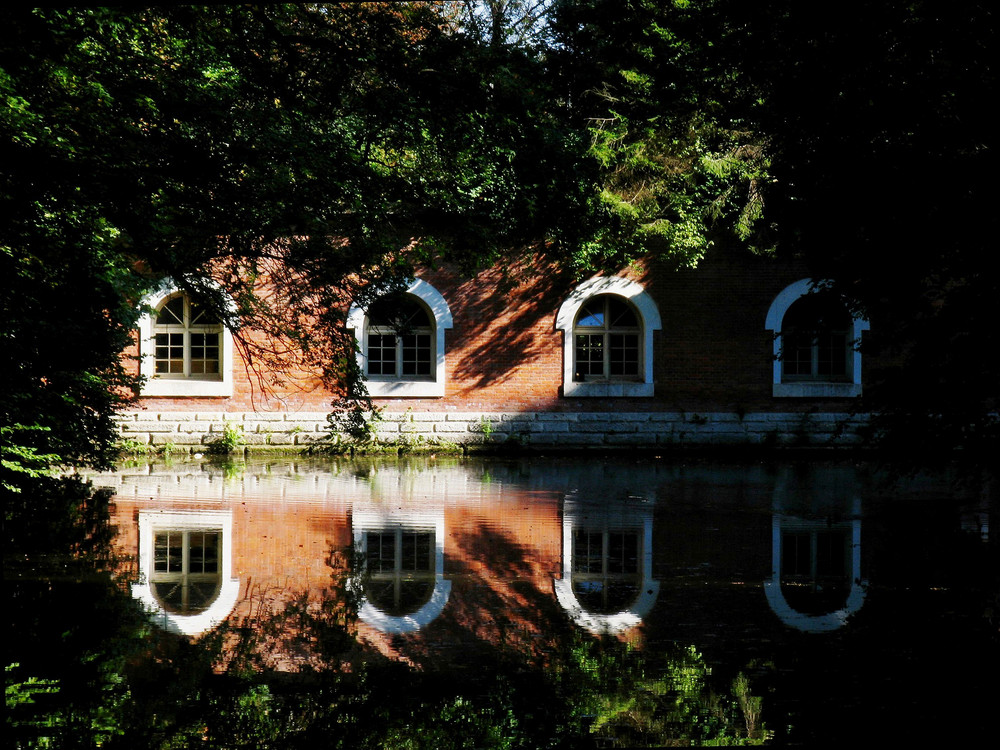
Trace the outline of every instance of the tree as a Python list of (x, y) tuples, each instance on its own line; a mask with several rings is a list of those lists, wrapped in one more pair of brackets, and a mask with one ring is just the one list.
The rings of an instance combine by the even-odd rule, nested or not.
[[(11, 293), (4, 297), (9, 380), (1, 402), (5, 425), (24, 445), (9, 457), (55, 454), (63, 462), (107, 464), (114, 437), (113, 413), (134, 395), (137, 384), (119, 359), (137, 317), (136, 302), (163, 277), (169, 277), (223, 315), (253, 366), (299, 364), (320, 370), (332, 390), (351, 380), (354, 344), (342, 327), (348, 301), (363, 301), (402, 282), (417, 263), (456, 262), (468, 267), (547, 241), (549, 252), (570, 252), (579, 244), (593, 205), (592, 174), (580, 157), (585, 141), (565, 125), (546, 88), (539, 61), (519, 46), (488, 46), (449, 28), (432, 4), (368, 4), (4, 10), (8, 41), (0, 51), (0, 82), (5, 102), (0, 126), (7, 147), (2, 198), (6, 221), (0, 240)], [(264, 282), (281, 294), (261, 294)]]
[(732, 2), (716, 3), (717, 23), (724, 36), (716, 48), (725, 65), (734, 67), (746, 83), (742, 110), (768, 137), (774, 181), (766, 186), (769, 209), (780, 232), (781, 252), (803, 256), (817, 278), (832, 279), (838, 290), (872, 321), (872, 337), (862, 345), (890, 363), (867, 394), (864, 407), (876, 413), (876, 442), (887, 459), (920, 468), (958, 459), (965, 477), (993, 470), (1000, 443), (1000, 368), (995, 357), (985, 355), (999, 344), (995, 323), (1000, 282), (987, 263), (995, 241), (982, 217), (991, 215), (995, 128), (989, 103), (996, 79), (990, 63), (994, 13), (984, 2), (961, 5), (925, 0), (865, 4), (855, 16), (832, 8), (821, 14), (792, 2), (776, 2), (752, 10)]
[(738, 69), (713, 58), (711, 44), (719, 32), (713, 26), (712, 4), (664, 3), (645, 0), (624, 3), (601, 0), (568, 0), (556, 3), (553, 12), (556, 43), (550, 53), (576, 125), (589, 131), (589, 155), (601, 169), (601, 204), (605, 217), (586, 246), (595, 262), (623, 261), (652, 252), (683, 266), (695, 266), (716, 242), (728, 242), (759, 253), (770, 250), (774, 240), (763, 210), (763, 188), (769, 177), (769, 155), (765, 137), (731, 101), (742, 82)]
[(1000, 281), (986, 263), (995, 242), (982, 218), (991, 214), (995, 152), (991, 98), (995, 77), (991, 64), (994, 12), (984, 3), (959, 5), (937, 1), (867, 3), (850, 13), (836, 5), (821, 10), (788, 0), (751, 4), (727, 0), (610, 3), (603, 0), (567, 0), (554, 7), (563, 75), (573, 93), (571, 111), (592, 125), (591, 154), (601, 161), (605, 204), (624, 232), (617, 235), (614, 220), (599, 229), (601, 253), (656, 243), (680, 263), (697, 263), (714, 241), (732, 242), (807, 264), (814, 278), (827, 280), (873, 327), (861, 346), (885, 367), (869, 374), (873, 382), (859, 408), (874, 414), (873, 443), (887, 460), (917, 468), (961, 459), (967, 477), (993, 468), (1000, 444), (1000, 367), (989, 353), (997, 348), (996, 315)]

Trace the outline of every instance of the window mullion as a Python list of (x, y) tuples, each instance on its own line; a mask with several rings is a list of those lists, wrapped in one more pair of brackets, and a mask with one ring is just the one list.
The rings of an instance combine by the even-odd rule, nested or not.
[(190, 300), (185, 296), (184, 301), (182, 322), (183, 324), (183, 374), (185, 378), (191, 377), (191, 357), (192, 351), (191, 330), (191, 307)]

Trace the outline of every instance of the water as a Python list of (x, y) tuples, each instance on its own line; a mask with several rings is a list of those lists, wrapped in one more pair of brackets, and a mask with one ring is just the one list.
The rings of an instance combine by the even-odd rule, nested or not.
[[(859, 740), (951, 740), (985, 738), (997, 702), (998, 630), (996, 508), (982, 492), (958, 492), (942, 480), (923, 479), (885, 490), (865, 467), (827, 462), (750, 464), (633, 459), (468, 459), (427, 457), (245, 463), (178, 462), (131, 465), (94, 479), (114, 493), (110, 522), (122, 597), (155, 627), (132, 640), (127, 663), (114, 666), (131, 691), (125, 700), (160, 716), (159, 725), (134, 712), (102, 736), (108, 745), (165, 747), (168, 743), (253, 747), (618, 747), (721, 743), (834, 747)], [(75, 598), (73, 618), (88, 618), (87, 598)]]

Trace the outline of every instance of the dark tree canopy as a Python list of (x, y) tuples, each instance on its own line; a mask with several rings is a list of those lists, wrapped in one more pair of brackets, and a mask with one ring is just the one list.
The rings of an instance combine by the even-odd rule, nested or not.
[[(580, 135), (567, 128), (545, 85), (538, 58), (517, 46), (485, 46), (449, 28), (431, 4), (376, 4), (4, 10), (5, 42), (0, 54), (5, 154), (1, 245), (11, 290), (5, 299), (4, 340), (10, 378), (3, 399), (4, 425), (45, 426), (50, 432), (17, 431), (30, 445), (36, 436), (63, 460), (106, 462), (114, 435), (112, 415), (134, 386), (118, 359), (138, 313), (135, 303), (164, 276), (214, 304), (249, 351), (252, 342), (239, 331), (256, 327), (278, 344), (252, 351), (252, 361), (275, 365), (293, 351), (334, 383), (348, 368), (350, 343), (341, 331), (346, 303), (403, 279), (414, 264), (450, 260), (472, 267), (545, 241), (552, 252), (568, 252), (581, 241), (594, 193)], [(285, 294), (270, 304), (256, 293), (261, 279), (277, 282)], [(221, 302), (220, 291), (237, 301), (231, 309)]]

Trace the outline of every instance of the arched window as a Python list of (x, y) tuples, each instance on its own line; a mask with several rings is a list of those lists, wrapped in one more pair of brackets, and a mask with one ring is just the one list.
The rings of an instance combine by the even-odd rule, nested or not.
[(232, 396), (232, 337), (215, 312), (178, 290), (167, 280), (143, 302), (152, 311), (143, 315), (139, 320), (141, 361), (140, 372), (146, 378), (142, 396)]
[(870, 327), (864, 319), (852, 316), (843, 301), (830, 292), (814, 286), (810, 279), (803, 279), (786, 287), (773, 301), (766, 318), (766, 328), (774, 333), (772, 394), (781, 397), (850, 397), (861, 395), (861, 355), (858, 349), (862, 333)]
[(625, 298), (610, 293), (589, 298), (581, 307), (574, 324), (574, 382), (640, 381), (642, 375), (642, 355), (641, 338), (642, 330), (637, 313)]
[(453, 325), (450, 309), (442, 295), (430, 283), (417, 279), (411, 283), (405, 293), (385, 297), (374, 302), (367, 311), (354, 305), (348, 314), (348, 327), (353, 329), (358, 340), (360, 366), (367, 379), (368, 392), (373, 396), (414, 397), (442, 397), (445, 392), (445, 376), (444, 331)]
[(661, 328), (660, 318), (656, 304), (640, 284), (620, 277), (599, 277), (583, 283), (568, 296), (557, 313), (556, 328), (564, 332), (564, 362), (563, 395), (569, 397), (651, 396), (654, 392), (653, 377), (653, 331)]
[(399, 380), (404, 379), (434, 379), (434, 350), (433, 327), (429, 313), (422, 303), (410, 295), (400, 295), (379, 300), (370, 307), (366, 329), (367, 373), (369, 379)]
[(221, 350), (222, 326), (214, 313), (193, 301), (186, 295), (179, 293), (167, 299), (157, 310), (154, 326), (154, 370), (156, 377), (175, 378), (219, 379), (221, 368)]

